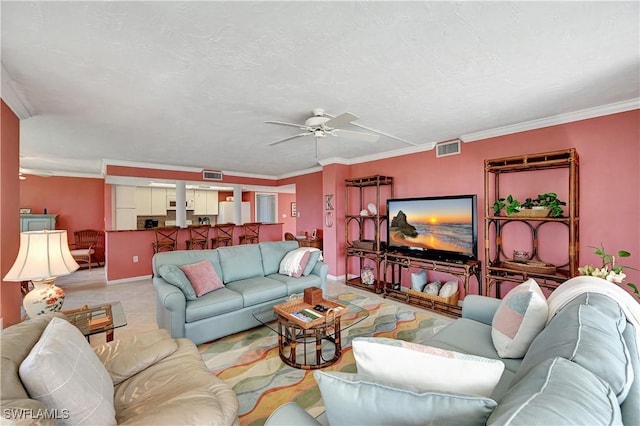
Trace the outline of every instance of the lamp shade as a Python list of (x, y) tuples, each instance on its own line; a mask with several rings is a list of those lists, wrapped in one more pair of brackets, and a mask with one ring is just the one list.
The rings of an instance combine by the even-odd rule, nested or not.
[(80, 267), (70, 254), (66, 230), (36, 231), (24, 232), (20, 233), (20, 248), (14, 264), (4, 278), (5, 281), (18, 281), (41, 280), (70, 274)]

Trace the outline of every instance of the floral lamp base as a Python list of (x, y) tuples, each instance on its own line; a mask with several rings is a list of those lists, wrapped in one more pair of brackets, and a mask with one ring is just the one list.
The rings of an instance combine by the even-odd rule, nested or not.
[(28, 316), (32, 318), (42, 314), (61, 311), (65, 296), (64, 290), (56, 286), (53, 279), (33, 281), (34, 289), (25, 295), (23, 302), (23, 306)]

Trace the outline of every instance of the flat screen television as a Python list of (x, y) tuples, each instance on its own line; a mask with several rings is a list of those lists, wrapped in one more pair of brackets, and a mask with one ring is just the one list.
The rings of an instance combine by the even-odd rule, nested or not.
[(432, 259), (454, 261), (458, 262), (477, 259), (477, 195), (456, 195), (447, 196), (395, 199), (387, 200), (388, 227), (387, 232), (388, 241), (387, 246), (388, 251), (397, 251), (414, 256)]

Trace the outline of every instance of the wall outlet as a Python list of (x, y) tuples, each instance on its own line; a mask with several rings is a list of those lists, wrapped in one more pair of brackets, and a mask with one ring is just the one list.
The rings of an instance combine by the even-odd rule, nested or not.
[(138, 256), (133, 256), (133, 262), (136, 263), (140, 260), (139, 259)]

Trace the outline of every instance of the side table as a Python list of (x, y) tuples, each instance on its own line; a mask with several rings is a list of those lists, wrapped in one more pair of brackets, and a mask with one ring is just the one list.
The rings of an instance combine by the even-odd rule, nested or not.
[(84, 306), (78, 309), (67, 310), (62, 312), (67, 318), (69, 322), (77, 327), (90, 342), (90, 335), (106, 332), (106, 342), (112, 341), (114, 337), (114, 329), (128, 325), (124, 311), (120, 302), (111, 302), (95, 306)]

